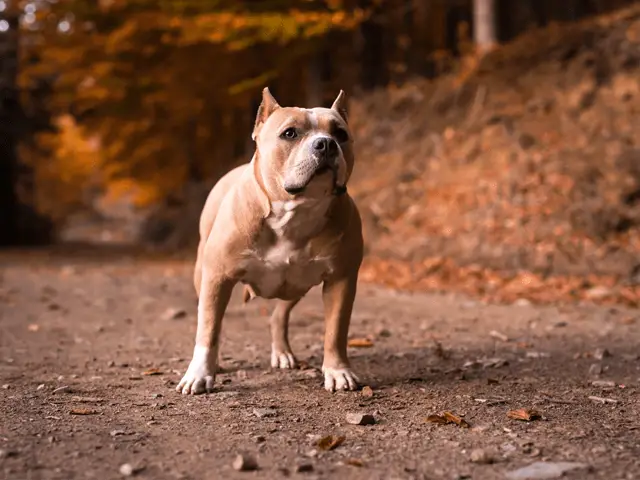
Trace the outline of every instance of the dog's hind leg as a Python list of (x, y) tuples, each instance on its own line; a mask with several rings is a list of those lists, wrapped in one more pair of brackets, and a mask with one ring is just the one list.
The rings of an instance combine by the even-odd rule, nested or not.
[(277, 300), (276, 306), (270, 318), (270, 326), (272, 343), (271, 364), (273, 368), (293, 369), (297, 367), (297, 362), (289, 344), (288, 335), (288, 325), (291, 311), (299, 301), (300, 299), (294, 300)]

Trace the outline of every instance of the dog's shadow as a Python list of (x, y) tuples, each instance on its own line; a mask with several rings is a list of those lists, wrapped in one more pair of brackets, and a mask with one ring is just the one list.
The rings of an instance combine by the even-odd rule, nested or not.
[[(638, 352), (630, 346), (618, 349), (611, 357), (598, 360), (583, 354), (579, 345), (558, 345), (556, 349), (546, 351), (537, 355), (528, 355), (524, 352), (516, 352), (508, 347), (498, 348), (455, 349), (444, 351), (438, 347), (423, 347), (404, 350), (400, 353), (385, 349), (352, 355), (352, 368), (360, 376), (362, 386), (366, 385), (376, 389), (394, 388), (409, 384), (429, 386), (437, 385), (441, 388), (454, 388), (462, 383), (480, 385), (503, 385), (498, 390), (507, 389), (509, 384), (527, 382), (533, 378), (551, 384), (584, 383), (589, 376), (595, 361), (603, 371), (603, 377), (622, 378), (633, 374), (638, 365)], [(227, 362), (221, 373), (232, 375), (244, 370), (251, 376), (258, 376), (270, 371), (275, 377), (270, 380), (280, 384), (300, 386), (304, 388), (313, 387), (324, 382), (320, 372), (321, 356), (314, 355), (301, 359), (301, 368), (294, 370), (271, 369), (266, 360), (259, 363), (231, 365)], [(240, 381), (234, 383), (234, 388), (249, 391), (259, 387)], [(317, 373), (311, 377), (304, 374), (314, 369)]]

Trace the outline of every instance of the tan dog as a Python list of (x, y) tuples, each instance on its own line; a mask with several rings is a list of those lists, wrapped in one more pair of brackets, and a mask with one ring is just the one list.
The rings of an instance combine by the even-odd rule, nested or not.
[(245, 300), (254, 296), (279, 299), (270, 320), (272, 345), (272, 367), (295, 368), (296, 361), (288, 341), (288, 323), (291, 310), (313, 286), (323, 283), (323, 300), (325, 311), (325, 326), (323, 370), (326, 390), (357, 388), (357, 376), (351, 371), (347, 354), (347, 337), (363, 250), (361, 220), (355, 204), (345, 190), (354, 165), (351, 134), (348, 127), (344, 91), (340, 93), (331, 108), (282, 108), (265, 87), (253, 134), (257, 147), (252, 161), (229, 172), (214, 186), (205, 204), (200, 221), (200, 240), (194, 278), (195, 289), (199, 299), (197, 329), (193, 359), (176, 389), (186, 395), (212, 391), (216, 371), (222, 322), (234, 285), (239, 282), (245, 285)]

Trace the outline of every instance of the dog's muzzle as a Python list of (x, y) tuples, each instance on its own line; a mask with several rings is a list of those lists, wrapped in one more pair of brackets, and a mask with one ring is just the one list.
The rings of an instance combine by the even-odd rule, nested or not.
[(333, 175), (333, 187), (332, 194), (337, 195), (343, 195), (346, 191), (346, 185), (338, 185), (338, 164), (340, 152), (337, 142), (332, 137), (319, 137), (314, 139), (310, 147), (311, 152), (308, 160), (296, 166), (291, 174), (287, 176), (284, 183), (284, 187), (287, 192), (292, 195), (302, 193), (315, 176), (331, 171)]

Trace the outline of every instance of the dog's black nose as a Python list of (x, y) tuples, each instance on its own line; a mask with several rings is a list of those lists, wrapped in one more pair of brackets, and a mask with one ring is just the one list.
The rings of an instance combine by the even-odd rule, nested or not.
[(313, 144), (313, 148), (316, 152), (320, 153), (334, 155), (337, 151), (337, 144), (335, 140), (331, 138), (327, 137), (322, 137), (314, 140)]

